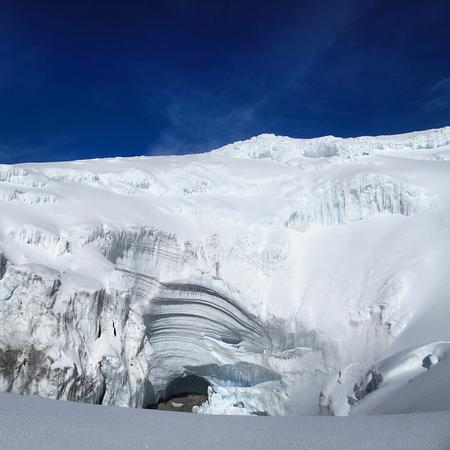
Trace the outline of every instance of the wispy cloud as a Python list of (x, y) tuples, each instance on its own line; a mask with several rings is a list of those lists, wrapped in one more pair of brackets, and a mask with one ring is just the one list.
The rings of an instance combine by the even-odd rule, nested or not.
[[(264, 105), (265, 99), (261, 98), (255, 101), (234, 102), (235, 94), (228, 89), (199, 89), (179, 91), (166, 91), (163, 99), (160, 99), (167, 125), (161, 132), (158, 140), (153, 144), (149, 146), (149, 154), (176, 154), (205, 151), (222, 145), (230, 141), (252, 133), (258, 122), (258, 110)], [(156, 100), (152, 99), (152, 103)]]
[(431, 112), (442, 111), (450, 109), (450, 77), (439, 80), (431, 89), (430, 94), (428, 98), (424, 104), (425, 109)]
[[(166, 120), (166, 125), (161, 131), (158, 139), (149, 146), (149, 154), (172, 154), (203, 151), (218, 147), (232, 141), (264, 132), (284, 132), (279, 129), (290, 108), (295, 109), (291, 101), (296, 97), (302, 109), (308, 111), (312, 108), (325, 107), (311, 102), (308, 76), (315, 70), (322, 53), (333, 47), (340, 35), (380, 0), (375, 0), (362, 4), (356, 0), (347, 0), (337, 5), (331, 2), (325, 10), (314, 1), (306, 1), (291, 11), (289, 26), (279, 26), (272, 23), (260, 24), (267, 31), (260, 36), (262, 40), (248, 56), (250, 60), (240, 62), (226, 79), (221, 73), (207, 77), (208, 87), (190, 86), (186, 84), (181, 88), (171, 87), (149, 99), (148, 105), (151, 110), (159, 109)], [(263, 20), (272, 20), (272, 16), (266, 15)], [(305, 131), (299, 129), (300, 134)]]

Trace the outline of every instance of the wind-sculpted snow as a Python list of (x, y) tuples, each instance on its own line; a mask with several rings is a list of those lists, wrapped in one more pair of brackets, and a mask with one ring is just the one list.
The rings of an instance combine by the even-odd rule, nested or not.
[(108, 188), (114, 192), (126, 195), (136, 194), (139, 190), (150, 191), (160, 194), (164, 192), (164, 188), (160, 185), (152, 174), (138, 169), (128, 169), (120, 173), (112, 172), (94, 173), (86, 170), (78, 169), (63, 170), (53, 168), (49, 168), (42, 171), (48, 178), (59, 183), (75, 183), (86, 184), (101, 188)]
[(19, 189), (14, 189), (12, 190), (0, 190), (0, 201), (12, 202), (33, 204), (36, 205), (55, 204), (60, 200), (58, 196), (53, 194), (47, 193), (43, 193), (36, 191), (26, 191)]
[[(209, 387), (208, 402), (194, 408), (197, 412), (236, 414), (317, 414), (364, 413), (372, 409), (372, 398), (390, 390), (386, 371), (375, 363), (410, 347), (419, 348), (430, 341), (450, 341), (448, 299), (450, 224), (450, 128), (392, 136), (343, 139), (328, 137), (306, 140), (263, 135), (205, 154), (176, 157), (146, 157), (0, 166), (0, 390), (94, 403), (136, 407), (151, 407), (170, 396), (171, 389), (194, 377)], [(422, 359), (432, 380), (444, 380), (440, 358), (433, 347)], [(408, 388), (403, 387), (396, 398), (403, 398)], [(340, 369), (344, 388), (336, 380)], [(427, 390), (432, 382), (421, 383)]]

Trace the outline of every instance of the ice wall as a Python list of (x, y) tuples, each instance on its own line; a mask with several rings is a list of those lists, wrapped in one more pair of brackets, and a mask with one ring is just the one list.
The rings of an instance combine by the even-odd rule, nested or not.
[(320, 225), (324, 226), (342, 224), (365, 219), (380, 214), (397, 214), (409, 216), (419, 211), (425, 204), (425, 196), (423, 191), (417, 187), (411, 186), (391, 178), (375, 174), (373, 175), (360, 175), (347, 179), (324, 183), (308, 195), (300, 199), (297, 208), (286, 221), (286, 225), (301, 231), (312, 225)]

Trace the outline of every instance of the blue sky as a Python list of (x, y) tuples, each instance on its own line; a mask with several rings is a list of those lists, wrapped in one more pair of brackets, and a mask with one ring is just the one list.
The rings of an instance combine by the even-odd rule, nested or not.
[(309, 137), (330, 134), (342, 136), (395, 133), (450, 125), (450, 4), (447, 0), (297, 1), (199, 1), (177, 0), (153, 1), (42, 1), (0, 0), (0, 162), (47, 161), (98, 157), (200, 152), (264, 132), (300, 137)]

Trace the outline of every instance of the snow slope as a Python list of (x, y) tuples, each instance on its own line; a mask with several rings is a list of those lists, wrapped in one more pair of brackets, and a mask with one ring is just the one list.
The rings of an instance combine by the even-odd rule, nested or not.
[[(94, 403), (139, 407), (151, 405), (164, 396), (170, 382), (189, 373), (203, 378), (211, 385), (209, 401), (198, 412), (249, 414), (318, 414), (330, 380), (351, 364), (362, 368), (352, 380), (359, 383), (377, 360), (436, 341), (450, 342), (449, 276), (450, 272), (450, 127), (393, 136), (346, 139), (330, 137), (307, 140), (264, 135), (201, 155), (102, 159), (72, 162), (0, 166), (0, 390)], [(351, 387), (338, 398), (345, 414), (351, 412)], [(370, 399), (371, 392), (354, 410)]]
[(0, 393), (0, 448), (5, 449), (78, 449), (82, 448), (109, 449), (131, 448), (136, 449), (206, 449), (304, 449), (313, 450), (326, 448), (352, 450), (386, 450), (420, 449), (446, 450), (450, 441), (450, 413), (407, 414), (365, 417), (334, 418), (324, 417), (244, 417), (204, 416), (192, 414), (105, 407), (55, 401), (34, 397), (23, 397)]
[(450, 411), (450, 385), (448, 378), (450, 367), (450, 342), (434, 342), (433, 343), (400, 352), (378, 361), (368, 367), (361, 364), (352, 364), (330, 377), (322, 388), (320, 398), (321, 413), (325, 415), (357, 415), (436, 411)]

